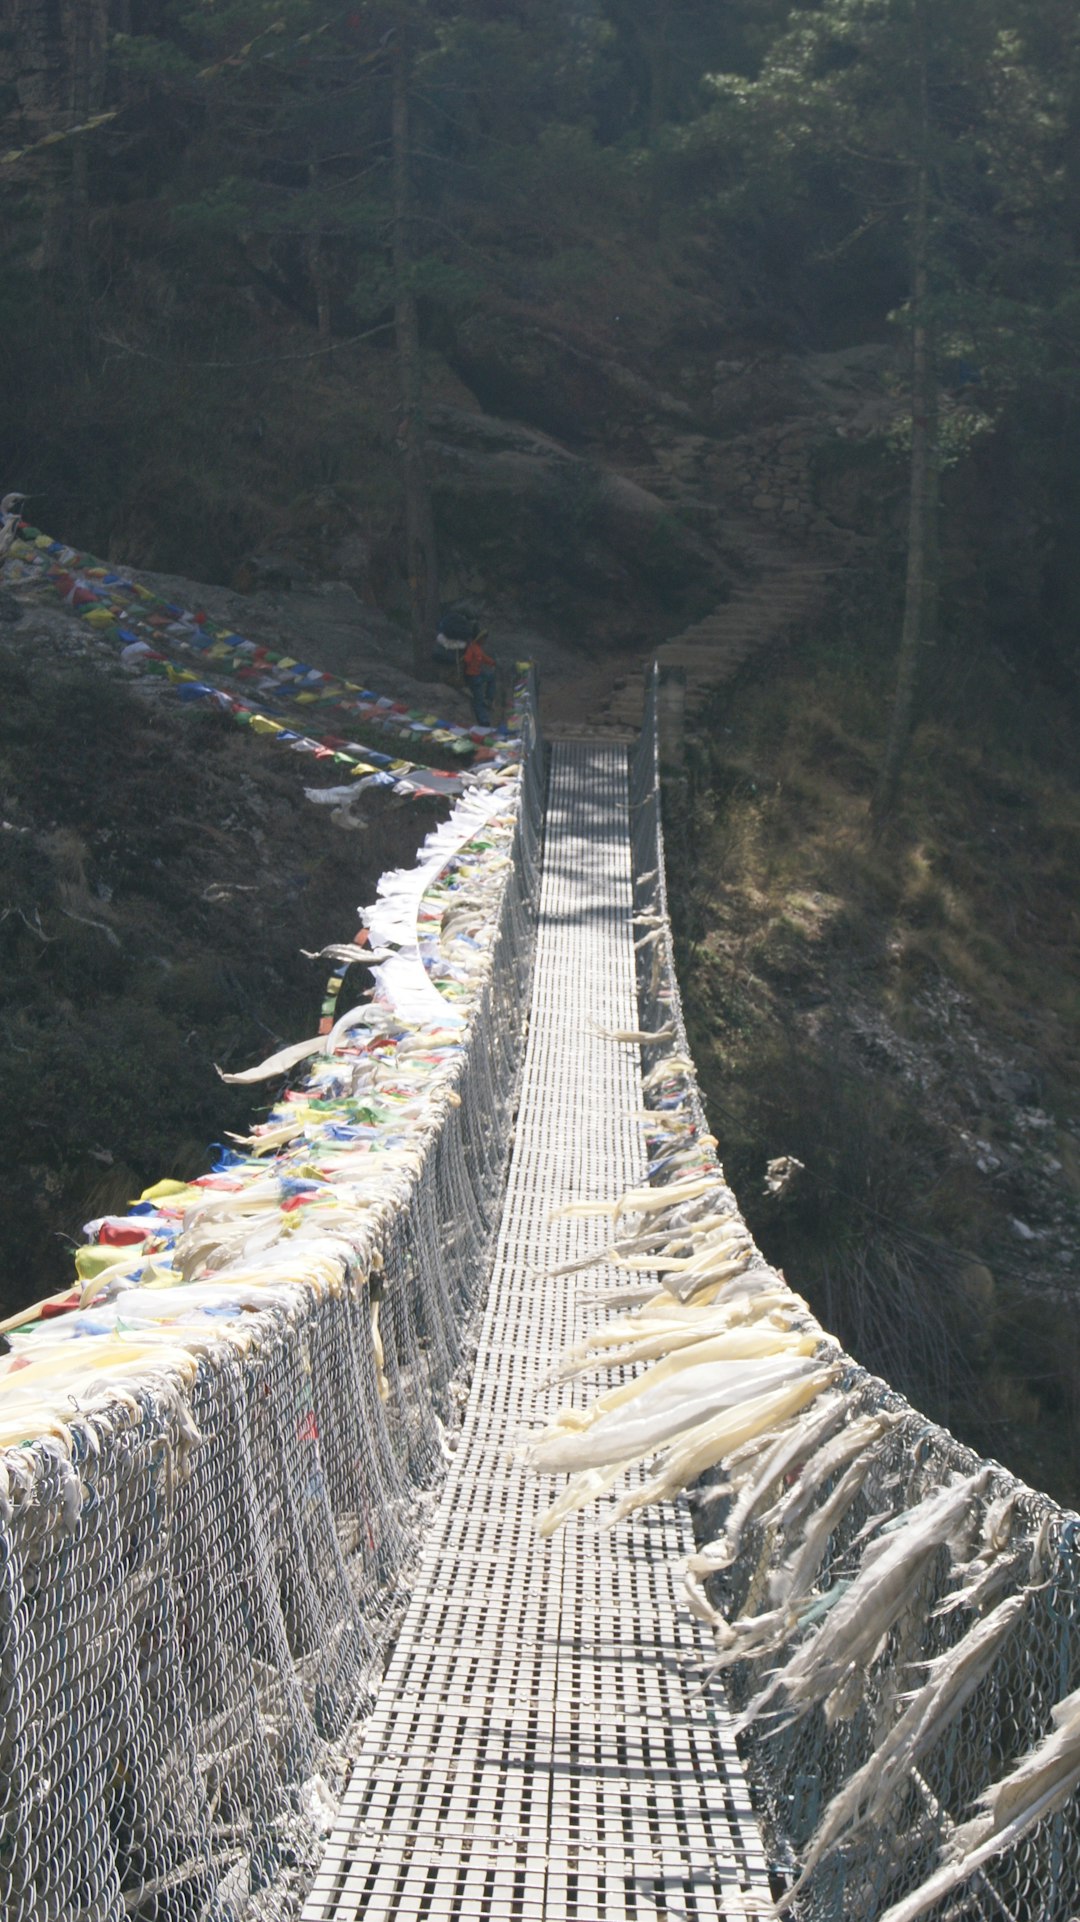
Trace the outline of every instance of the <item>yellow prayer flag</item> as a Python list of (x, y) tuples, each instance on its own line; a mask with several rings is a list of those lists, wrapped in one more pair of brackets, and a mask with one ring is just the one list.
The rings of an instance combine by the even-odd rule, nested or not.
[(140, 1202), (155, 1202), (179, 1194), (185, 1193), (189, 1187), (188, 1183), (168, 1178), (159, 1181), (142, 1192), (139, 1197)]
[(120, 1247), (89, 1244), (77, 1248), (75, 1255), (76, 1274), (81, 1282), (95, 1278), (109, 1268), (119, 1265), (130, 1266), (141, 1258), (141, 1247), (131, 1245)]

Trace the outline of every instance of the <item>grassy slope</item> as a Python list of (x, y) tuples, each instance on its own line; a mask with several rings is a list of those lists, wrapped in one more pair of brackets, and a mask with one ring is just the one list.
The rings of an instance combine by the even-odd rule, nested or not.
[[(928, 692), (897, 822), (877, 846), (868, 835), (868, 808), (888, 697), (888, 662), (866, 646), (858, 610), (840, 610), (818, 636), (729, 691), (701, 730), (691, 758), (691, 809), (673, 810), (673, 888), (693, 1043), (730, 1174), (762, 1244), (859, 1356), (976, 1444), (1067, 1500), (1080, 1498), (1080, 1332), (1074, 1299), (1080, 1266), (1080, 1120), (1076, 1093), (1080, 1048), (1080, 924), (1073, 887), (1080, 847), (1080, 800), (1068, 767), (1068, 721), (1036, 687), (1025, 688), (1026, 736), (1018, 733), (1015, 680), (1001, 662), (980, 662), (976, 685), (947, 651), (928, 665)], [(781, 1200), (761, 1192), (766, 1160), (793, 1153), (806, 1167)]]

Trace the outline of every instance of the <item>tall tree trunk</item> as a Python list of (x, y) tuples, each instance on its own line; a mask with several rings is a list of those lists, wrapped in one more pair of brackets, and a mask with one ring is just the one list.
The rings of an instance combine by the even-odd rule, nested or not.
[(670, 46), (671, 0), (655, 0), (650, 30), (644, 33), (649, 88), (645, 132), (645, 141), (650, 157), (647, 175), (646, 221), (648, 234), (655, 240), (661, 238), (664, 216), (664, 199), (657, 158), (667, 117), (670, 82)]
[[(72, 315), (75, 344), (84, 362), (88, 345), (90, 274), (90, 212), (89, 151), (86, 136), (77, 137), (70, 144), (70, 165), (68, 243), (69, 248), (68, 277), (73, 298)], [(89, 0), (78, 0), (71, 22), (71, 73), (69, 93), (71, 124), (81, 125), (97, 104), (94, 15), (99, 9)]]
[[(318, 337), (321, 345), (329, 345), (332, 337), (332, 316), (330, 278), (323, 235), (317, 231), (309, 235), (306, 242), (306, 252), (308, 271), (315, 300)], [(318, 162), (312, 158), (308, 164), (308, 181), (313, 190), (318, 186)]]
[[(30, 141), (36, 141), (57, 130), (65, 103), (65, 41), (61, 0), (25, 0), (13, 10), (12, 23), (15, 45), (16, 92)], [(47, 149), (35, 160), (35, 185), (40, 198), (41, 213), (40, 242), (34, 263), (47, 277), (59, 272), (63, 264), (66, 211), (67, 158), (59, 148)]]
[(879, 830), (895, 804), (913, 725), (921, 651), (933, 642), (937, 611), (939, 576), (938, 541), (939, 475), (938, 442), (938, 387), (934, 329), (929, 310), (930, 125), (925, 0), (917, 0), (918, 72), (920, 115), (920, 142), (912, 223), (912, 440), (910, 466), (907, 561), (904, 606), (895, 691), (883, 759), (871, 805), (872, 822)]
[(401, 395), (399, 442), (402, 453), (413, 664), (417, 678), (430, 678), (431, 651), (437, 628), (439, 590), (434, 521), (428, 479), (422, 398), (418, 316), (412, 284), (409, 100), (409, 51), (403, 10), (399, 10), (393, 49), (393, 100), (392, 107), (393, 183), (392, 253), (396, 286), (395, 333)]
[(1065, 122), (1063, 144), (1063, 157), (1066, 194), (1066, 220), (1074, 257), (1080, 258), (1080, 30), (1074, 28), (1065, 41), (1065, 56), (1062, 63), (1064, 76), (1062, 86), (1065, 105)]
[[(14, 12), (13, 32), (17, 74), (16, 93), (32, 139), (63, 132), (81, 124), (100, 108), (105, 95), (110, 0), (19, 0)], [(37, 162), (37, 185), (41, 200), (41, 241), (36, 263), (62, 290), (63, 304), (79, 339), (86, 339), (90, 251), (90, 137), (78, 136), (44, 153)]]
[(667, 116), (670, 87), (671, 52), (670, 45), (671, 19), (671, 0), (656, 0), (653, 13), (652, 31), (648, 38), (649, 99), (646, 126), (646, 142), (651, 152), (658, 148)]

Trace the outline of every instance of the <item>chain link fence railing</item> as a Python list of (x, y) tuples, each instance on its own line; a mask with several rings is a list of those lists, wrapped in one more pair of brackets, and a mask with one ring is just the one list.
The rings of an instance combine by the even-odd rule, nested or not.
[(0, 1450), (0, 1910), (5, 1922), (282, 1922), (296, 1913), (316, 1866), (345, 1767), (343, 1740), (379, 1669), (427, 1492), (439, 1476), (501, 1196), (531, 970), (544, 768), (531, 693), (523, 704), (524, 756), (518, 811), (490, 958), (441, 1127), (429, 1129), (368, 1278), (346, 1264), (330, 1289), (293, 1289), (289, 1302), (246, 1317), (241, 1340), (204, 1342), (188, 1377), (130, 1374), (115, 1395), (32, 1444)]
[[(970, 1822), (980, 1797), (1048, 1737), (1056, 1705), (1080, 1686), (1080, 1521), (994, 1463), (983, 1463), (946, 1431), (926, 1420), (887, 1385), (844, 1356), (839, 1385), (850, 1399), (850, 1416), (893, 1416), (858, 1494), (831, 1530), (826, 1508), (841, 1479), (841, 1465), (818, 1484), (814, 1500), (828, 1534), (813, 1593), (828, 1598), (853, 1581), (867, 1540), (955, 1478), (980, 1473), (980, 1511), (1000, 1523), (997, 1560), (984, 1550), (985, 1587), (976, 1604), (956, 1606), (955, 1565), (945, 1546), (929, 1554), (913, 1593), (846, 1694), (795, 1718), (784, 1710), (784, 1695), (751, 1722), (743, 1741), (754, 1789), (774, 1854), (776, 1896), (791, 1888), (824, 1812), (845, 1789), (860, 1821), (839, 1830), (795, 1897), (792, 1913), (804, 1922), (872, 1922), (913, 1897), (946, 1858), (971, 1846)], [(1012, 1846), (994, 1850), (969, 1878), (917, 1911), (943, 1922), (1075, 1922), (1080, 1912), (1080, 1737), (1065, 1730), (1056, 1778), (1034, 1772), (1003, 1810), (1021, 1830)], [(636, 914), (660, 919), (661, 935), (638, 952), (641, 1029), (663, 1037), (642, 1048), (644, 1070), (673, 1059), (679, 1104), (703, 1134), (708, 1126), (690, 1058), (668, 923), (654, 673), (647, 689), (645, 724), (631, 767)], [(926, 1665), (957, 1650), (962, 1636), (1011, 1595), (1017, 1602), (981, 1676), (976, 1665), (937, 1733), (899, 1772), (874, 1820), (866, 1820), (869, 1770), (895, 1733), (913, 1691), (936, 1672)], [(770, 1589), (789, 1543), (777, 1527), (754, 1521), (743, 1532), (735, 1561), (710, 1581), (710, 1595), (728, 1623), (744, 1622), (770, 1609)], [(811, 1609), (783, 1647), (725, 1669), (727, 1696), (737, 1712), (757, 1696), (779, 1665), (815, 1628)], [(697, 1489), (699, 1541), (712, 1539), (731, 1515), (732, 1494), (717, 1491), (717, 1474)], [(805, 1464), (796, 1460), (787, 1478), (793, 1486)], [(1046, 1795), (1046, 1815), (1038, 1820), (1038, 1795)]]

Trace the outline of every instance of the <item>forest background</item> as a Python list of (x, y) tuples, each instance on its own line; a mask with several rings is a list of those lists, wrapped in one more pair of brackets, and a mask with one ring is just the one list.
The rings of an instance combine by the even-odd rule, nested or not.
[[(695, 1047), (725, 1161), (761, 1243), (857, 1354), (972, 1441), (1070, 1500), (1080, 1491), (1080, 1171), (1077, 721), (1080, 714), (1080, 26), (1064, 0), (475, 0), (320, 5), (314, 0), (4, 0), (0, 6), (0, 482), (27, 490), (29, 520), (102, 557), (274, 603), (279, 627), (336, 583), (352, 608), (328, 665), (366, 675), (372, 634), (416, 675), (440, 598), (476, 606), (506, 654), (531, 651), (550, 669), (552, 711), (594, 711), (655, 646), (741, 598), (771, 638), (716, 695), (694, 691), (682, 790), (670, 811), (673, 896)], [(175, 723), (15, 604), (2, 656), (3, 1219), (0, 1259), (11, 1304), (59, 1286), (78, 1222), (196, 1159), (226, 1115), (212, 1065), (303, 1031), (317, 989), (295, 952), (343, 934), (338, 914), (427, 821), (385, 812), (361, 846), (301, 808), (266, 752), (194, 716)], [(818, 568), (821, 591), (777, 615), (777, 583)], [(786, 1154), (803, 1166), (778, 1192), (762, 1186), (766, 1161)]]

